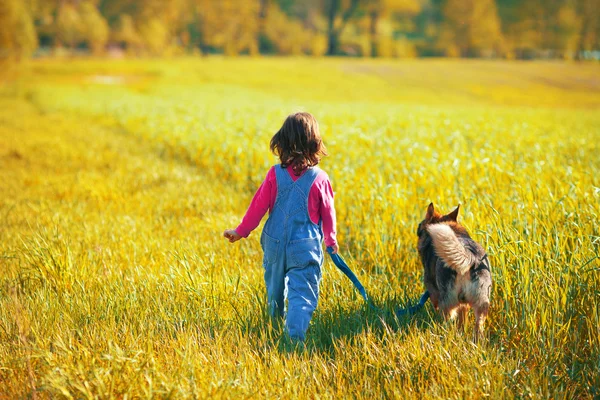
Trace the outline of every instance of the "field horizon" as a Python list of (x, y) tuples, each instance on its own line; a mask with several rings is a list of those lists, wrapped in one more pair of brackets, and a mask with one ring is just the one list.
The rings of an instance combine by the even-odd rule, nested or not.
[[(204, 398), (208, 397), (377, 398), (597, 398), (600, 394), (600, 224), (600, 112), (600, 63), (463, 60), (382, 60), (208, 57), (167, 60), (35, 60), (4, 70), (0, 80), (0, 398)], [(349, 281), (326, 260), (321, 298), (302, 351), (292, 349), (266, 315), (258, 229), (247, 239), (232, 245), (221, 236), (224, 229), (236, 227), (270, 166), (278, 161), (268, 150), (268, 141), (289, 113), (302, 109), (315, 114), (330, 155), (320, 162), (335, 187), (340, 250), (382, 312), (368, 309)], [(416, 249), (416, 229), (430, 201), (445, 213), (462, 204), (459, 219), (489, 254), (494, 284), (485, 342), (472, 343), (472, 312), (464, 335), (436, 314), (429, 303), (415, 317), (395, 317), (393, 310), (416, 302), (423, 290), (422, 268)]]

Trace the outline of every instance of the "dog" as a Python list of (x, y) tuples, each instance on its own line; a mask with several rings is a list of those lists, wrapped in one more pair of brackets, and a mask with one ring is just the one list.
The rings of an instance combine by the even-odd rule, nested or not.
[(469, 307), (474, 309), (476, 323), (474, 337), (476, 343), (484, 333), (484, 325), (489, 311), (492, 282), (490, 264), (486, 253), (482, 246), (472, 239), (464, 227), (457, 222), (460, 205), (453, 211), (446, 215), (442, 215), (436, 211), (432, 202), (428, 207), (425, 218), (418, 226), (417, 232), (418, 240), (418, 250), (424, 269), (424, 283), (435, 309), (440, 311), (446, 319), (453, 319), (458, 316), (458, 324), (460, 329), (464, 329), (464, 324)]

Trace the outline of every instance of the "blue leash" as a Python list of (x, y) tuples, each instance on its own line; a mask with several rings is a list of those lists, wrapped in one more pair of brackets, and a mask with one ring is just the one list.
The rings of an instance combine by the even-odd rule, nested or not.
[(406, 315), (411, 316), (413, 315), (423, 307), (428, 299), (429, 299), (430, 295), (428, 291), (425, 291), (421, 297), (417, 305), (413, 306), (403, 309), (398, 309), (396, 313), (399, 316), (404, 316)]
[[(333, 247), (327, 247), (327, 250), (333, 262), (338, 268), (342, 272), (350, 279), (365, 301), (373, 309), (379, 311), (370, 301), (365, 289), (358, 278), (339, 254), (333, 254)], [(417, 305), (404, 309), (398, 309), (396, 313), (398, 316), (407, 315), (411, 316), (421, 309), (429, 298), (430, 296), (429, 292), (425, 291), (421, 297)]]
[(345, 262), (342, 257), (338, 254), (333, 254), (333, 247), (327, 247), (327, 251), (330, 255), (331, 258), (334, 263), (352, 282), (356, 288), (362, 296), (367, 303), (369, 300), (365, 289), (357, 277)]

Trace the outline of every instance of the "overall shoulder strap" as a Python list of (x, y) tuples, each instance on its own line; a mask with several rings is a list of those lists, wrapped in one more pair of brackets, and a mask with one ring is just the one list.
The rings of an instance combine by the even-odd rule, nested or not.
[(296, 183), (305, 193), (308, 193), (314, 182), (321, 171), (321, 169), (315, 166), (316, 167), (311, 167), (306, 170), (300, 179), (297, 180)]
[(289, 174), (287, 171), (287, 169), (282, 167), (281, 164), (278, 164), (273, 167), (275, 171), (276, 175), (277, 187), (282, 188), (288, 186), (294, 183)]

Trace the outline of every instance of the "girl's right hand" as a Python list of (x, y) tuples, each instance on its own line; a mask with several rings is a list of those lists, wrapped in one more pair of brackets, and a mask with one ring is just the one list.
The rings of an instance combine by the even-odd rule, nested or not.
[(228, 239), (230, 243), (233, 243), (241, 239), (242, 237), (236, 231), (232, 229), (228, 229), (227, 231), (226, 229), (223, 235), (223, 236)]

